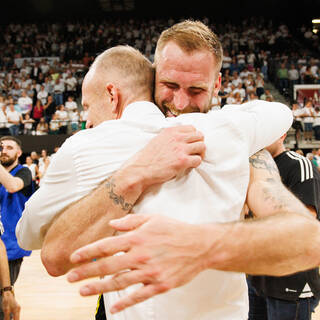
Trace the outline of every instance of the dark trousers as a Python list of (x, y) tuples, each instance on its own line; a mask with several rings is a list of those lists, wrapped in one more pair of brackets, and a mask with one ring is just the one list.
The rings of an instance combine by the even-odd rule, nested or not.
[[(14, 284), (16, 281), (20, 272), (21, 265), (23, 260), (23, 258), (19, 258), (21, 259), (11, 260), (9, 261), (9, 265), (10, 277), (11, 285), (15, 285)], [(2, 309), (2, 299), (0, 295), (0, 320), (2, 320), (4, 319), (4, 315)]]
[(311, 315), (319, 303), (319, 299), (314, 297), (306, 298), (301, 298), (296, 301), (292, 301), (284, 300), (268, 297), (265, 298), (258, 295), (248, 280), (249, 306), (249, 315), (248, 320), (311, 320)]
[(318, 126), (314, 126), (313, 128), (315, 136), (315, 139), (319, 141), (320, 139), (320, 126), (316, 125)]

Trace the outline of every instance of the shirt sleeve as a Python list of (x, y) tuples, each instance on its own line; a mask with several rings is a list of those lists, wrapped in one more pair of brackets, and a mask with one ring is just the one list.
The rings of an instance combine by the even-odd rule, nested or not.
[[(319, 175), (317, 171), (318, 170), (315, 166), (310, 163), (308, 167), (304, 163), (295, 166), (295, 171), (291, 170), (292, 174), (291, 175), (289, 188), (295, 196), (301, 200), (305, 205), (314, 207), (317, 213), (318, 219), (320, 214), (319, 212), (320, 194), (320, 182)], [(309, 160), (306, 161), (310, 162)]]
[(24, 186), (23, 187), (19, 192), (20, 192), (26, 196), (26, 197), (30, 197), (31, 196), (33, 192), (32, 179), (32, 174), (29, 168), (25, 167), (23, 167), (16, 173), (15, 177), (18, 177), (22, 179), (23, 181)]
[(23, 167), (16, 173), (15, 177), (18, 177), (22, 179), (24, 184), (24, 188), (30, 185), (32, 181), (32, 176), (31, 172), (27, 167)]
[(41, 183), (40, 187), (29, 199), (26, 203), (22, 216), (18, 222), (16, 229), (16, 234), (19, 245), (24, 249), (29, 250), (33, 250), (40, 249), (44, 240), (44, 236), (53, 218), (64, 208), (71, 203), (76, 200), (77, 186), (76, 172), (73, 161), (71, 146), (66, 141), (54, 156)]
[(239, 105), (232, 105), (224, 106), (222, 112), (230, 113), (229, 117), (235, 127), (242, 132), (243, 138), (247, 141), (249, 157), (260, 150), (273, 143), (284, 134), (288, 131), (292, 124), (293, 118), (291, 109), (287, 106), (278, 102), (271, 102), (260, 100), (255, 100)]
[(291, 188), (291, 191), (306, 205), (312, 206), (316, 208), (318, 207), (318, 202), (319, 197), (316, 192), (316, 188), (315, 184), (316, 182), (314, 178), (313, 178), (300, 183), (298, 183)]

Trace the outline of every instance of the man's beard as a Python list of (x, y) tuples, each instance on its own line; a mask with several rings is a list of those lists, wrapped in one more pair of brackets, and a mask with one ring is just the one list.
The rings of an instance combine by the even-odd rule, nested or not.
[(181, 114), (190, 113), (200, 112), (199, 108), (197, 107), (195, 107), (189, 106), (182, 110), (177, 110), (173, 105), (168, 103), (164, 103), (162, 106), (162, 108), (163, 112), (166, 117), (175, 117)]
[(1, 155), (0, 157), (0, 161), (1, 163), (4, 167), (8, 167), (12, 165), (16, 160), (17, 159), (17, 155), (13, 156), (15, 157), (10, 158), (10, 157), (6, 155)]

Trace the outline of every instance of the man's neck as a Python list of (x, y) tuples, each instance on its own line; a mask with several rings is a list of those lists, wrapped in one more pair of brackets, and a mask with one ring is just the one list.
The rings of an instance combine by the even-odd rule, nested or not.
[(283, 146), (282, 146), (278, 149), (277, 150), (274, 154), (272, 154), (273, 159), (274, 158), (286, 151), (285, 147)]

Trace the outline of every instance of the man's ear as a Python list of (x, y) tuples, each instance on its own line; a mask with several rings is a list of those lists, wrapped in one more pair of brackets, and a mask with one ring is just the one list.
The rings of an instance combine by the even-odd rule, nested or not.
[(106, 86), (106, 91), (111, 107), (111, 111), (118, 119), (118, 115), (121, 113), (119, 101), (119, 91), (117, 87), (112, 83), (108, 83)]
[(222, 74), (219, 72), (217, 79), (215, 81), (213, 93), (213, 96), (217, 96), (220, 90), (221, 86), (221, 82)]

